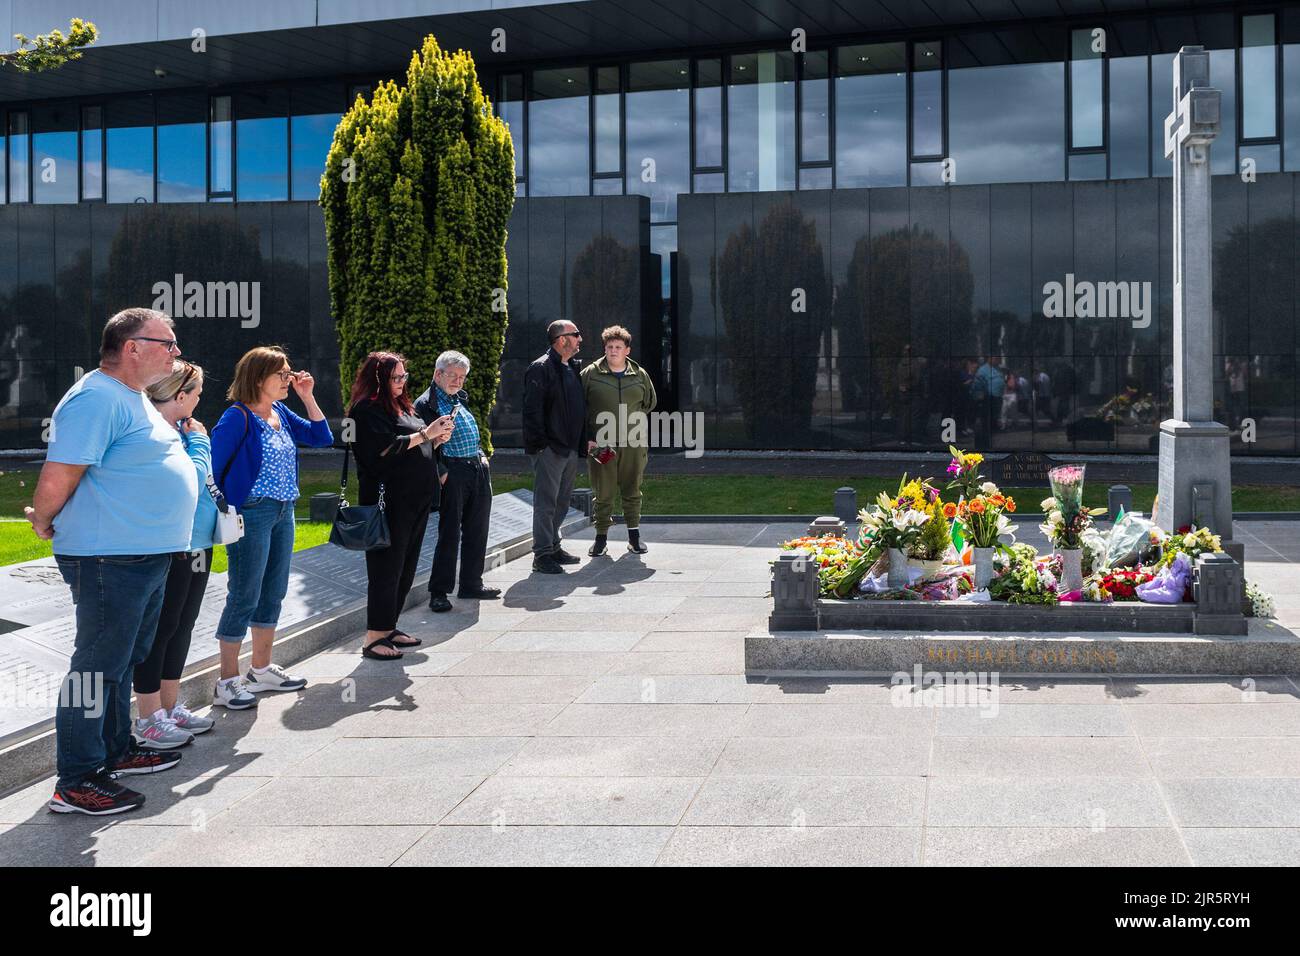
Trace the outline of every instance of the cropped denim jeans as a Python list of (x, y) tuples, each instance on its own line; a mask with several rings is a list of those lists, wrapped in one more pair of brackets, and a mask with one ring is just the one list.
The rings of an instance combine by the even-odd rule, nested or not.
[(240, 511), (244, 520), (244, 536), (227, 547), (228, 562), (227, 599), (217, 630), (218, 640), (233, 643), (242, 643), (248, 628), (276, 628), (287, 591), (295, 528), (294, 502), (261, 497), (247, 499)]

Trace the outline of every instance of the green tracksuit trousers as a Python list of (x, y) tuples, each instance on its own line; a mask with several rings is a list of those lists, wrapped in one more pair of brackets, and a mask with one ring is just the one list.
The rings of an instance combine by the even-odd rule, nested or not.
[(612, 522), (613, 507), (616, 494), (621, 496), (623, 517), (628, 528), (638, 528), (640, 523), (642, 499), (641, 484), (648, 459), (648, 448), (616, 448), (616, 457), (602, 466), (594, 458), (588, 457), (588, 468), (593, 497), (594, 523), (597, 534), (605, 534)]

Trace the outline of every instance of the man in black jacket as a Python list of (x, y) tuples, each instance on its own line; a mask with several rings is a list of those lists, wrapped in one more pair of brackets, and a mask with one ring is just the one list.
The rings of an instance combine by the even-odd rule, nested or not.
[(580, 349), (582, 337), (573, 322), (558, 320), (549, 325), (547, 331), (550, 348), (530, 365), (524, 376), (523, 411), (523, 443), (532, 463), (535, 477), (533, 515), (533, 570), (542, 573), (563, 573), (562, 565), (579, 563), (580, 559), (562, 549), (560, 527), (567, 513), (580, 457), (586, 452), (585, 431), (586, 410), (584, 392), (577, 370), (571, 363)]

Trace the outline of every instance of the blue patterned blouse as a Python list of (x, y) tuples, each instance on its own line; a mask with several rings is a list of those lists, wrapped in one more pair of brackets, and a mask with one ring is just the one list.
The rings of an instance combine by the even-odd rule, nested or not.
[(252, 417), (258, 432), (262, 450), (262, 465), (256, 480), (249, 493), (249, 497), (265, 497), (280, 501), (295, 501), (299, 495), (297, 483), (297, 451), (293, 436), (282, 421), (280, 429), (273, 429), (259, 414)]

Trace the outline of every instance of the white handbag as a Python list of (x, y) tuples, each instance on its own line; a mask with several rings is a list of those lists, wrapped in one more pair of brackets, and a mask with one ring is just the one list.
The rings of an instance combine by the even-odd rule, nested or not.
[(211, 475), (207, 475), (206, 480), (207, 489), (217, 507), (217, 520), (214, 532), (214, 544), (228, 545), (239, 540), (244, 535), (244, 528), (243, 517), (225, 501), (224, 497), (216, 486)]

